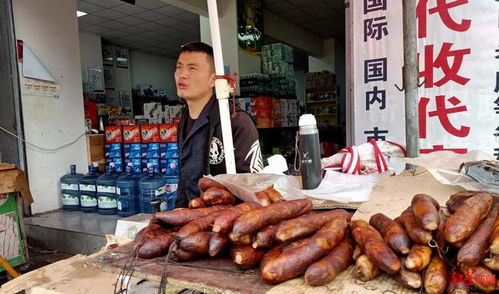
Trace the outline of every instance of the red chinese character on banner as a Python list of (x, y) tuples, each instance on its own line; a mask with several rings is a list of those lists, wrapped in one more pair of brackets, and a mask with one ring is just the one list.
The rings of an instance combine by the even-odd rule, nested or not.
[[(436, 59), (433, 59), (433, 51), (434, 45), (425, 45), (424, 70), (418, 75), (425, 78), (425, 88), (431, 88), (434, 86), (440, 87), (451, 80), (461, 85), (465, 85), (470, 79), (459, 75), (459, 71), (463, 61), (464, 55), (471, 53), (471, 49), (451, 50), (453, 43), (448, 43), (444, 42)], [(434, 68), (440, 68), (444, 75), (441, 79), (434, 83)], [(452, 64), (448, 63), (452, 58)]]
[(426, 10), (431, 14), (438, 13), (440, 18), (445, 25), (450, 29), (459, 32), (463, 32), (469, 29), (471, 24), (471, 20), (467, 19), (463, 19), (461, 23), (457, 23), (451, 16), (449, 12), (449, 9), (469, 3), (468, 0), (456, 0), (449, 3), (448, 4), (448, 0), (437, 0), (437, 3), (435, 7), (428, 10), (427, 6), (429, 0), (419, 0), (416, 9), (416, 13), (418, 25), (418, 38), (426, 38), (427, 34), (427, 17)]
[(468, 150), (467, 148), (446, 148), (442, 145), (433, 145), (433, 148), (429, 149), (425, 149), (421, 148), (420, 151), (421, 154), (433, 153), (432, 152), (445, 150), (452, 151), (458, 154), (465, 154), (469, 151)]
[[(431, 117), (437, 116), (443, 128), (449, 133), (455, 136), (460, 137), (467, 137), (470, 131), (470, 127), (466, 126), (462, 126), (458, 129), (453, 126), (449, 119), (448, 115), (452, 113), (465, 112), (467, 111), (467, 107), (464, 105), (455, 107), (446, 108), (444, 95), (437, 95), (436, 98), (436, 110), (428, 112), (428, 116)], [(422, 97), (419, 103), (419, 138), (426, 138), (427, 122), (426, 116), (428, 103), (429, 103), (430, 99), (425, 97)], [(457, 98), (453, 96), (446, 100), (455, 106), (462, 102)]]

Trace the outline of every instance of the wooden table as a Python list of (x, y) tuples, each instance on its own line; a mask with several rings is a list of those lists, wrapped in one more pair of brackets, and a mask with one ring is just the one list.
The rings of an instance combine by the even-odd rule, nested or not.
[[(392, 277), (385, 274), (378, 277), (374, 280), (367, 282), (363, 282), (353, 278), (355, 269), (352, 265), (346, 270), (340, 273), (333, 281), (326, 285), (318, 287), (314, 287), (307, 285), (302, 277), (296, 278), (277, 285), (270, 285), (263, 282), (259, 275), (258, 269), (245, 271), (238, 269), (229, 258), (206, 258), (201, 260), (179, 263), (172, 262), (167, 268), (167, 293), (176, 293), (183, 289), (191, 289), (209, 293), (282, 294), (298, 293), (303, 294), (339, 293), (344, 294), (384, 294), (388, 293), (407, 294), (413, 294), (418, 292), (402, 288)], [(108, 250), (87, 260), (85, 265), (96, 267), (103, 271), (118, 274), (130, 255), (131, 247), (130, 243), (114, 249)], [(165, 258), (160, 257), (148, 260), (138, 259), (132, 277), (160, 282)]]
[[(232, 261), (227, 258), (207, 258), (199, 260), (179, 263), (170, 261), (167, 268), (168, 285), (178, 289), (187, 288), (201, 291), (209, 293), (220, 293), (222, 289), (227, 293), (238, 293), (259, 294), (268, 292), (273, 286), (263, 282), (259, 275), (258, 270), (248, 270), (244, 271), (237, 268)], [(95, 266), (107, 272), (119, 273), (121, 269), (128, 259), (131, 251), (131, 243), (106, 251), (102, 254), (87, 260), (86, 264)], [(137, 259), (134, 273), (132, 275), (135, 277), (159, 282), (161, 279), (165, 257), (160, 257), (152, 259)]]

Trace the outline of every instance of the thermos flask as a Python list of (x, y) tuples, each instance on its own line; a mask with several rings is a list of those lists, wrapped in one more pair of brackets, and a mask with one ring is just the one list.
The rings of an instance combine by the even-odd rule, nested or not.
[(321, 181), (321, 167), (320, 154), (319, 135), (315, 117), (311, 114), (302, 114), (299, 119), (299, 139), (298, 137), (299, 144), (300, 168), (302, 179), (303, 189), (313, 189), (317, 188)]

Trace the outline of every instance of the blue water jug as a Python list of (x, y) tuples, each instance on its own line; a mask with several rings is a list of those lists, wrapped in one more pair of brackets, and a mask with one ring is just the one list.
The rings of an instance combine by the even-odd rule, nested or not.
[(166, 202), (162, 202), (161, 205), (160, 210), (162, 211), (171, 210), (175, 208), (175, 204), (177, 197), (177, 192), (178, 184), (179, 180), (178, 177), (168, 176), (162, 175), (165, 180)]
[(80, 200), (80, 196), (79, 185), (83, 174), (76, 173), (76, 165), (72, 164), (70, 167), (70, 173), (65, 175), (60, 178), (61, 194), (63, 209), (69, 211), (75, 211), (79, 210)]
[(88, 166), (89, 171), (87, 175), (82, 176), (80, 182), (79, 186), (80, 190), (80, 209), (84, 212), (97, 212), (97, 196), (96, 179), (102, 174), (98, 170), (98, 162)]
[(117, 203), (116, 184), (116, 180), (119, 175), (115, 173), (112, 165), (106, 166), (106, 173), (100, 176), (96, 181), (98, 202), (98, 214), (108, 215), (117, 214)]
[(133, 173), (133, 167), (129, 165), (126, 168), (126, 173), (116, 179), (116, 193), (118, 197), (117, 207), (117, 211), (118, 215), (123, 217), (130, 216), (136, 214), (140, 212), (139, 194), (138, 185), (139, 177)]
[(150, 201), (167, 201), (167, 196), (165, 188), (165, 179), (160, 175), (156, 175), (154, 171), (154, 167), (150, 166), (148, 170), (148, 177), (142, 178), (139, 182), (139, 188), (140, 210), (143, 213), (153, 213), (153, 208)]

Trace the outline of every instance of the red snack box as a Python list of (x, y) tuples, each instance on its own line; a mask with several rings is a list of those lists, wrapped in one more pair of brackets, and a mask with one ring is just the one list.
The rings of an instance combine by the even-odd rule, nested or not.
[(160, 142), (160, 138), (158, 125), (154, 125), (148, 124), (150, 125), (142, 125), (141, 128), (141, 133), (142, 143), (158, 143)]
[(252, 101), (254, 105), (253, 108), (262, 109), (272, 109), (273, 107), (274, 101), (273, 101), (274, 99), (270, 97), (255, 97), (257, 98), (252, 98)]
[(172, 124), (163, 124), (159, 125), (160, 141), (161, 143), (170, 142), (177, 142), (178, 139), (177, 134), (177, 124), (170, 123)]
[(123, 139), (121, 126), (106, 126), (105, 129), (105, 142), (108, 143), (122, 143)]
[(126, 125), (128, 126), (123, 126), (123, 142), (127, 144), (137, 143), (141, 143), (141, 135), (140, 126), (130, 125)]

